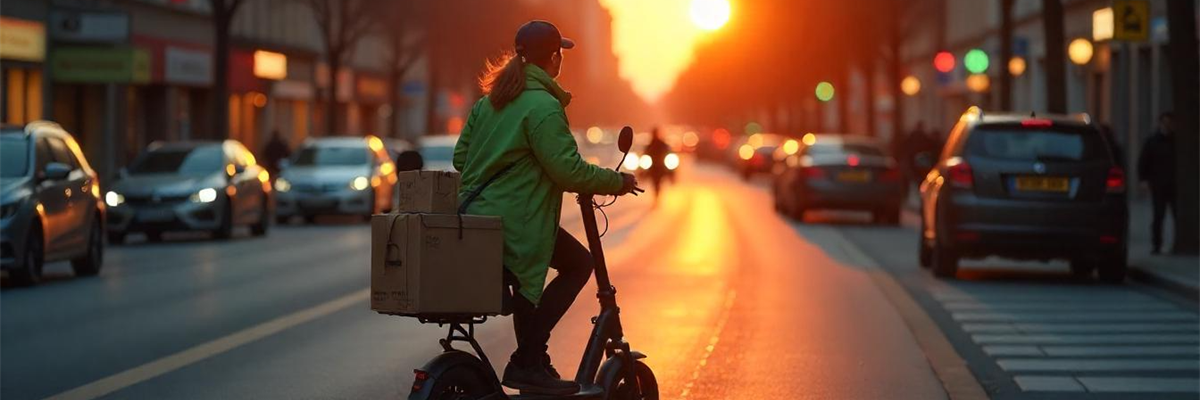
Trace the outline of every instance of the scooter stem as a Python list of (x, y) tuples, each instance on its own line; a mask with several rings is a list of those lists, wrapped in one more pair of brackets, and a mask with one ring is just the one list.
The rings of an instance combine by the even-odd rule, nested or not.
[(594, 198), (593, 194), (580, 194), (577, 198), (580, 208), (588, 243), (589, 250), (594, 260), (594, 270), (598, 291), (601, 298), (601, 306), (604, 307), (611, 304), (605, 304), (604, 297), (608, 297), (610, 302), (614, 291), (611, 284), (608, 273), (603, 249), (595, 215)]

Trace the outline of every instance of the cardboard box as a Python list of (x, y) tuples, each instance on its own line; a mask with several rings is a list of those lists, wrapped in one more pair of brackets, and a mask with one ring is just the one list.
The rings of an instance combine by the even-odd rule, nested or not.
[(371, 308), (379, 313), (410, 315), (462, 314), (481, 315), (495, 315), (501, 313), (503, 284), (503, 236), (501, 219), (497, 217), (462, 215), (461, 237), (458, 215), (416, 214), (387, 214), (372, 216), (371, 279)]
[(415, 213), (456, 214), (458, 205), (457, 193), (459, 189), (460, 176), (457, 172), (439, 171), (406, 171), (398, 173), (397, 179), (398, 202), (397, 211), (401, 213)]

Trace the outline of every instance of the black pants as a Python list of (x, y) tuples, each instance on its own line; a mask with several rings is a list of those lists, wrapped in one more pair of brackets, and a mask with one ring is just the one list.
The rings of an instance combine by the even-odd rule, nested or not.
[(1152, 185), (1151, 188), (1153, 208), (1153, 214), (1151, 228), (1152, 232), (1152, 245), (1154, 250), (1161, 250), (1163, 242), (1163, 223), (1168, 207), (1174, 215), (1176, 211), (1175, 200), (1175, 192), (1174, 188), (1160, 185)]
[(546, 352), (551, 331), (567, 311), (592, 274), (594, 263), (592, 257), (586, 247), (564, 230), (559, 228), (550, 266), (556, 269), (558, 274), (546, 287), (540, 300), (540, 305), (536, 306), (523, 296), (516, 292), (520, 284), (514, 285), (513, 308), (514, 328), (517, 340), (517, 349), (511, 357), (511, 361), (520, 365), (530, 365), (541, 362), (541, 358)]

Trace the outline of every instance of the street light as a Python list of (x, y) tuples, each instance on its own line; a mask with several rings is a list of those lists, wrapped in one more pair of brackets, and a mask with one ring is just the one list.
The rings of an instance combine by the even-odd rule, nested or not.
[(1009, 72), (1012, 76), (1017, 77), (1021, 76), (1025, 71), (1027, 67), (1026, 61), (1023, 57), (1019, 56), (1015, 56), (1011, 58), (1008, 64), (1008, 68)]
[(966, 85), (969, 90), (978, 93), (986, 92), (990, 86), (990, 78), (984, 74), (971, 74), (966, 80)]
[(905, 95), (910, 96), (914, 96), (920, 92), (921, 87), (921, 83), (919, 79), (914, 76), (910, 75), (901, 80), (901, 90)]
[(1091, 42), (1083, 38), (1078, 38), (1070, 42), (1068, 49), (1068, 54), (1071, 61), (1077, 65), (1084, 65), (1091, 61), (1093, 54), (1093, 47)]
[(827, 102), (833, 99), (835, 92), (834, 86), (829, 82), (823, 81), (817, 84), (815, 91), (815, 94), (818, 100), (822, 102)]

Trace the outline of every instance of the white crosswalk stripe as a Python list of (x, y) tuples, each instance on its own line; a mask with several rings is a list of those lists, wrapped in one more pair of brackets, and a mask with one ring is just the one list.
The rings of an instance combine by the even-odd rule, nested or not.
[(931, 293), (933, 297), (974, 343), (993, 359), (999, 369), (1011, 375), (1016, 386), (1027, 392), (1132, 393), (1200, 393), (1200, 321), (1197, 311), (1124, 287), (992, 285), (950, 283)]

